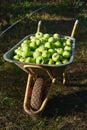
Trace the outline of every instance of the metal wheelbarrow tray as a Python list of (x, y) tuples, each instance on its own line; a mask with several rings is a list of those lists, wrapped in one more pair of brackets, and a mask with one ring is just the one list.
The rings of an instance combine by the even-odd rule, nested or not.
[[(26, 88), (24, 100), (23, 106), (26, 113), (32, 116), (33, 115), (37, 115), (41, 113), (45, 106), (48, 100), (49, 95), (52, 87), (55, 82), (57, 77), (62, 77), (63, 81), (63, 85), (64, 84), (66, 80), (65, 79), (65, 73), (64, 73), (66, 66), (70, 65), (73, 61), (74, 57), (75, 43), (75, 38), (68, 36), (63, 36), (61, 37), (66, 37), (71, 39), (72, 41), (72, 54), (70, 60), (65, 64), (55, 65), (41, 64), (29, 63), (21, 62), (14, 60), (13, 61), (14, 50), (20, 46), (20, 45), (24, 40), (28, 39), (31, 35), (29, 35), (27, 36), (18, 43), (12, 48), (3, 55), (5, 56), (3, 56), (5, 60), (11, 63), (13, 63), (20, 67), (23, 70), (28, 73), (28, 78)], [(44, 82), (44, 77), (46, 76), (50, 77), (51, 81), (50, 88), (49, 86), (49, 90), (46, 94), (42, 100), (42, 98), (44, 87), (45, 89)], [(33, 83), (31, 83), (34, 78), (35, 80), (34, 87), (33, 87), (32, 92), (29, 96), (29, 94), (31, 90), (31, 84)], [(36, 109), (31, 109), (30, 103), (30, 101), (32, 105), (33, 103), (33, 108), (34, 108)], [(35, 98), (39, 97), (38, 98), (38, 99)], [(37, 94), (38, 92), (38, 96)], [(36, 103), (36, 107), (35, 105)], [(30, 97), (32, 98), (29, 98)]]
[[(22, 69), (25, 71), (27, 71), (24, 66), (28, 66), (28, 65), (32, 67), (33, 66), (36, 68), (40, 67), (43, 68), (49, 69), (53, 72), (53, 76), (55, 72), (54, 72), (56, 69), (61, 70), (59, 69), (63, 70), (62, 69), (64, 70), (65, 67), (73, 62), (74, 57), (75, 43), (75, 38), (68, 36), (61, 36), (64, 37), (71, 39), (73, 41), (72, 44), (72, 54), (70, 58), (69, 62), (65, 63), (67, 64), (54, 65), (56, 64), (51, 65), (45, 64), (40, 64), (30, 63), (17, 61), (13, 59), (14, 54), (14, 50), (19, 47), (22, 42), (30, 37), (32, 35), (29, 35), (24, 38), (14, 46), (8, 51), (3, 55), (5, 56), (3, 56), (5, 60), (11, 63), (13, 63), (17, 65)], [(57, 71), (56, 72), (57, 74)]]

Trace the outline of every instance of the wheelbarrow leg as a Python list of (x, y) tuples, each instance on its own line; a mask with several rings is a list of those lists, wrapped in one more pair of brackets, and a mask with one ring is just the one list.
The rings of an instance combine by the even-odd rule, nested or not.
[(28, 106), (29, 104), (28, 105), (29, 101), (29, 92), (31, 84), (31, 82), (32, 78), (33, 78), (31, 74), (28, 74), (28, 78), (27, 83), (25, 94), (23, 106), (25, 112), (30, 115), (32, 114), (29, 110)]
[(66, 76), (64, 72), (63, 74), (63, 85), (65, 85), (66, 81)]

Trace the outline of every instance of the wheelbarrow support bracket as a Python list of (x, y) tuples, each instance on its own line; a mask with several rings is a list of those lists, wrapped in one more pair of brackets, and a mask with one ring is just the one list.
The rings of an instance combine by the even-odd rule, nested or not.
[[(43, 110), (44, 109), (46, 105), (50, 94), (54, 83), (55, 83), (56, 79), (57, 78), (53, 78), (50, 73), (51, 72), (48, 72), (45, 68), (45, 70), (49, 75), (52, 81), (46, 96), (43, 101), (40, 107), (37, 111), (33, 111), (30, 107), (30, 101), (29, 94), (29, 90), (31, 86), (31, 81), (33, 80), (33, 76), (35, 76), (31, 73), (32, 72), (28, 73), (28, 77), (27, 82), (26, 89), (25, 93), (23, 106), (24, 110), (28, 115), (33, 116), (39, 115)], [(35, 67), (33, 66), (24, 66), (24, 68), (26, 68), (28, 70), (27, 68), (30, 67)], [(42, 67), (38, 67), (39, 70), (39, 68), (42, 69), (40, 68), (44, 69)]]

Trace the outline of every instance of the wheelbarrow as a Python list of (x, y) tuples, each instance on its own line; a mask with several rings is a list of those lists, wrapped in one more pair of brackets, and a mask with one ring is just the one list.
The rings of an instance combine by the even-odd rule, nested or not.
[[(54, 85), (58, 77), (62, 77), (62, 81), (64, 85), (66, 81), (65, 72), (66, 67), (72, 63), (74, 58), (75, 42), (74, 34), (76, 27), (78, 23), (78, 20), (76, 20), (73, 27), (72, 31), (71, 36), (65, 36), (73, 41), (72, 46), (72, 54), (70, 60), (66, 64), (56, 65), (39, 64), (29, 63), (21, 62), (13, 60), (14, 50), (20, 46), (20, 45), (24, 40), (28, 39), (31, 35), (26, 36), (24, 39), (23, 39), (7, 52), (3, 56), (5, 60), (11, 63), (13, 63), (15, 64), (27, 73), (28, 75), (27, 83), (26, 88), (24, 99), (23, 106), (24, 110), (27, 114), (31, 116), (35, 116), (41, 114), (41, 113), (44, 109), (46, 105), (49, 98), (49, 96)], [(40, 29), (41, 20), (40, 22), (39, 20), (37, 31), (41, 30)], [(48, 86), (46, 82), (49, 77), (50, 81), (50, 82)]]

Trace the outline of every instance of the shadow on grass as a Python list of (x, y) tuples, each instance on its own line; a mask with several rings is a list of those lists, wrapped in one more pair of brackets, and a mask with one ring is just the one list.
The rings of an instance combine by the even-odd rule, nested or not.
[(51, 99), (49, 101), (43, 113), (43, 116), (46, 116), (50, 118), (52, 117), (56, 117), (61, 115), (62, 116), (68, 115), (74, 113), (72, 114), (77, 113), (85, 112), (87, 109), (87, 90), (83, 90), (85, 91), (80, 91), (66, 95), (61, 95), (63, 94), (56, 96), (55, 96)]
[[(67, 87), (74, 87), (72, 86), (76, 87), (74, 86), (81, 88), (87, 87), (87, 73), (83, 72), (84, 73), (79, 72), (81, 73), (76, 72), (78, 73), (75, 73), (68, 75), (66, 82)], [(77, 74), (78, 74), (78, 75), (77, 76)]]

